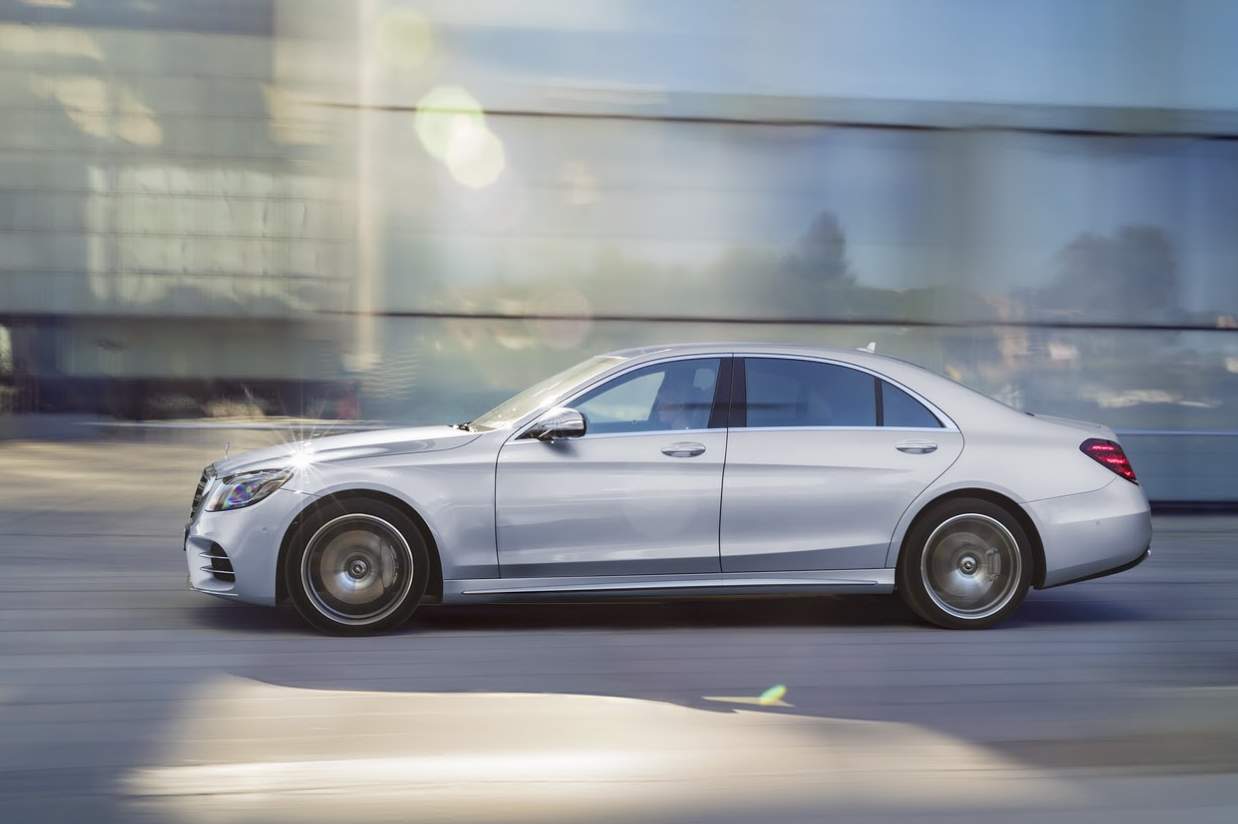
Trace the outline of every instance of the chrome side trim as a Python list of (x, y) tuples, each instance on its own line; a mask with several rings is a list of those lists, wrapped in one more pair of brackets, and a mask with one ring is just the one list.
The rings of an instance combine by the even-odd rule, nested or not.
[[(647, 430), (624, 432), (588, 433), (571, 439), (576, 441), (610, 439), (626, 438), (650, 436), (665, 436), (670, 437), (689, 436), (694, 434), (717, 433), (727, 431), (722, 427), (711, 429)], [(505, 445), (512, 446), (523, 444), (530, 444), (545, 443), (535, 438), (522, 437), (518, 440), (511, 441)]]
[[(736, 358), (759, 359), (777, 359), (810, 361), (824, 363), (852, 369), (885, 381), (902, 390), (925, 406), (943, 422), (943, 427), (930, 428), (926, 431), (960, 431), (958, 425), (936, 405), (917, 391), (871, 368), (842, 359), (823, 354), (818, 356), (803, 353), (787, 354), (744, 352), (738, 346), (731, 356)], [(876, 429), (886, 429), (886, 427), (870, 427)], [(857, 428), (855, 427), (837, 427), (841, 428)]]
[(1238, 430), (1150, 430), (1115, 430), (1115, 434), (1122, 437), (1238, 437)]
[[(595, 376), (585, 384), (579, 385), (565, 392), (553, 405), (568, 406), (578, 398), (592, 389), (629, 372), (648, 367), (681, 360), (717, 358), (750, 358), (783, 359), (817, 362), (852, 369), (885, 381), (902, 390), (928, 408), (943, 423), (943, 427), (923, 428), (897, 428), (919, 431), (940, 432), (944, 431), (961, 432), (957, 423), (938, 406), (917, 391), (890, 377), (869, 367), (857, 364), (843, 358), (797, 352), (760, 352), (744, 351), (744, 346), (725, 346), (716, 352), (711, 344), (708, 351), (676, 354), (624, 363), (612, 370)], [(504, 446), (522, 439), (525, 432), (548, 406), (533, 412), (513, 424)], [(821, 427), (828, 429), (866, 429), (883, 430), (895, 427)], [(691, 431), (720, 431), (716, 429)], [(621, 433), (628, 434), (652, 434), (648, 433)], [(762, 428), (751, 428), (750, 432)], [(769, 427), (776, 430), (785, 428)], [(611, 435), (620, 433), (605, 433)]]
[[(881, 426), (855, 426), (797, 426), (775, 427), (733, 427), (734, 432), (810, 432), (814, 431), (835, 432), (860, 431), (889, 432), (902, 432), (932, 434), (959, 431), (942, 427), (903, 427)], [(651, 436), (686, 437), (696, 434), (726, 432), (724, 427), (709, 429), (647, 430), (625, 432), (591, 433), (572, 439), (579, 441)], [(515, 441), (508, 441), (508, 446), (542, 442), (534, 438), (526, 438)]]
[(904, 427), (882, 426), (843, 426), (793, 426), (733, 427), (734, 431), (751, 432), (840, 431), (912, 432), (917, 432), (929, 434), (958, 431), (941, 427)]
[(764, 589), (779, 591), (819, 591), (823, 589), (834, 591), (879, 592), (892, 590), (894, 585), (894, 569), (858, 569), (848, 570), (739, 573), (728, 573), (724, 575), (656, 575), (565, 578), (490, 579), (444, 581), (444, 600), (455, 597), (545, 594), (615, 594), (678, 590), (699, 593), (706, 590), (714, 590), (724, 594), (739, 594), (745, 590)]
[(895, 569), (850, 569), (818, 571), (764, 572), (725, 573), (724, 578), (724, 585), (735, 587), (753, 586), (812, 587), (886, 587), (893, 588), (895, 581)]

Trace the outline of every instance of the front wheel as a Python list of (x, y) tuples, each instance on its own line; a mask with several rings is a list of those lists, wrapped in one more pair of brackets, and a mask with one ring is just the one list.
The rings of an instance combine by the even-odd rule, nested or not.
[(900, 557), (897, 576), (899, 592), (906, 604), (922, 618), (936, 625), (949, 628), (987, 628), (1000, 622), (1021, 604), (1030, 585), (1033, 565), (1029, 539), (1017, 520), (1004, 508), (987, 500), (972, 498), (958, 498), (933, 506), (909, 531)]
[(285, 585), (299, 614), (314, 627), (333, 634), (361, 635), (379, 632), (399, 626), (410, 618), (426, 590), (429, 566), (428, 551), (419, 529), (403, 512), (383, 502), (362, 498), (336, 501), (304, 521), (293, 535), (284, 565)]

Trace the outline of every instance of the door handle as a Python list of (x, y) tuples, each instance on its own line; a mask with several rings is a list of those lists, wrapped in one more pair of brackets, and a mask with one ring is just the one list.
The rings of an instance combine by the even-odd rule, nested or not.
[(706, 447), (702, 444), (697, 442), (677, 442), (666, 447), (661, 450), (663, 454), (672, 457), (693, 457), (701, 455), (706, 451)]
[(910, 454), (925, 454), (933, 452), (938, 448), (936, 443), (928, 441), (901, 441), (896, 444), (896, 449), (902, 452)]

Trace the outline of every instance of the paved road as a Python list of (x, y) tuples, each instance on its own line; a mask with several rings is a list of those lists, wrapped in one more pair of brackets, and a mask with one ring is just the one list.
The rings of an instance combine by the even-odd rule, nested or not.
[[(639, 821), (1041, 820), (1050, 812), (1075, 821), (1238, 821), (1238, 517), (1157, 517), (1153, 560), (1119, 577), (1033, 594), (1016, 620), (998, 631), (954, 634), (920, 626), (892, 598), (860, 597), (607, 605), (440, 608), (423, 611), (406, 631), (385, 637), (345, 640), (311, 635), (290, 614), (217, 601), (185, 591), (179, 532), (197, 471), (214, 451), (185, 443), (0, 443), (0, 817), (7, 821)], [(788, 687), (780, 704), (762, 707), (755, 698), (776, 683)]]

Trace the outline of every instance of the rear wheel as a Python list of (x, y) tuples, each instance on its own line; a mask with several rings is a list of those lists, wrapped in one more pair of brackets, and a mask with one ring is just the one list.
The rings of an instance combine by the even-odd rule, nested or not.
[(351, 498), (332, 503), (301, 523), (292, 538), (284, 567), (285, 583), (296, 609), (308, 623), (328, 633), (357, 635), (375, 633), (397, 627), (409, 619), (426, 591), (429, 569), (428, 551), (419, 529), (404, 513), (389, 504), (365, 498)]
[(1030, 585), (1033, 566), (1029, 539), (1017, 520), (1005, 508), (984, 499), (956, 498), (934, 505), (909, 531), (899, 560), (898, 589), (903, 599), (920, 617), (939, 626), (950, 628), (986, 628), (1000, 622), (1021, 604)]

